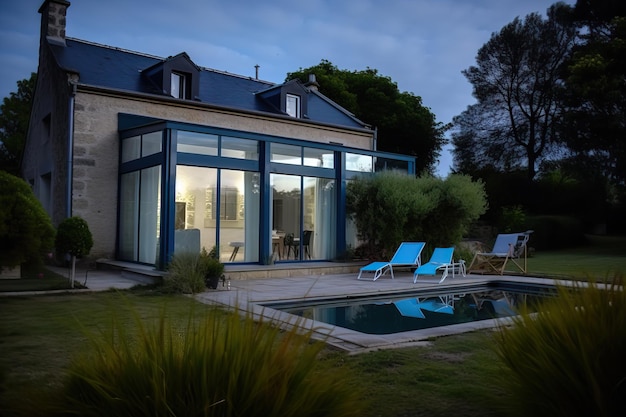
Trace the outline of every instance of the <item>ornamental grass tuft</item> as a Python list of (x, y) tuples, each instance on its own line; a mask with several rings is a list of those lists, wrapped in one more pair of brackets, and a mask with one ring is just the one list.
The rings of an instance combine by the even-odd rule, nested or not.
[(626, 351), (626, 292), (621, 285), (622, 277), (618, 276), (608, 285), (576, 282), (573, 287), (559, 286), (557, 296), (548, 300), (540, 306), (537, 313), (522, 310), (520, 315), (514, 318), (512, 326), (500, 328), (496, 335), (496, 351), (506, 366), (504, 378), (520, 403), (510, 405), (522, 415), (549, 416), (569, 416), (573, 415), (602, 416), (626, 415), (626, 363), (623, 356)]
[(325, 344), (311, 341), (311, 332), (304, 332), (296, 326), (285, 332), (269, 323), (255, 321), (250, 314), (242, 316), (236, 312), (227, 313), (215, 307), (200, 316), (190, 317), (186, 325), (177, 326), (168, 319), (165, 311), (151, 323), (144, 322), (136, 314), (132, 330), (118, 317), (106, 331), (90, 336), (91, 349), (73, 361), (58, 402), (61, 415), (99, 416), (353, 416), (361, 414), (357, 392), (351, 384), (346, 383), (341, 369), (321, 373), (315, 370), (315, 363)]

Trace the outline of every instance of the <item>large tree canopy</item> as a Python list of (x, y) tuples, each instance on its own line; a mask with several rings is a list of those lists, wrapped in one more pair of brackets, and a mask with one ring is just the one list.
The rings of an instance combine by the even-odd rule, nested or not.
[(17, 92), (12, 92), (9, 97), (5, 97), (0, 108), (0, 170), (9, 172), (18, 175), (19, 173), (23, 150), (28, 130), (30, 114), (36, 81), (36, 74), (32, 73), (29, 79), (25, 79), (17, 82), (18, 87)]
[(546, 20), (536, 13), (526, 16), (524, 20), (517, 18), (492, 35), (489, 41), (477, 52), (476, 65), (462, 72), (473, 86), (473, 95), (478, 101), (453, 120), (456, 130), (452, 135), (455, 161), (460, 167), (482, 166), (488, 164), (505, 171), (526, 166), (528, 178), (532, 180), (535, 176), (540, 162), (555, 153), (558, 136), (556, 125), (562, 110), (559, 100), (560, 73), (576, 40), (576, 28), (565, 19), (571, 12), (571, 8), (565, 4), (559, 3), (549, 7)]
[(601, 1), (586, 0), (577, 2), (575, 15), (576, 23), (583, 25), (583, 43), (575, 49), (572, 58), (565, 74), (564, 102), (567, 107), (561, 127), (563, 141), (573, 153), (573, 159), (587, 171), (590, 166), (596, 172), (608, 178), (615, 184), (626, 185), (626, 3), (607, 0)]
[(310, 74), (314, 74), (320, 86), (320, 92), (352, 113), (358, 118), (378, 129), (378, 150), (416, 156), (416, 172), (432, 172), (435, 163), (446, 140), (444, 134), (447, 127), (438, 121), (429, 108), (423, 106), (421, 98), (409, 92), (400, 92), (396, 83), (389, 78), (379, 75), (377, 70), (369, 68), (361, 71), (340, 70), (327, 60), (322, 60), (318, 65), (287, 74), (286, 80), (297, 79), (306, 82)]

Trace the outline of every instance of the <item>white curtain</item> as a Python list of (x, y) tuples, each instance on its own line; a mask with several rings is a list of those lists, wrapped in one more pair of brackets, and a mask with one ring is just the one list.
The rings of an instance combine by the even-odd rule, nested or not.
[(244, 204), (245, 256), (244, 262), (257, 262), (259, 257), (259, 235), (260, 213), (260, 191), (259, 174), (254, 172), (244, 172)]
[(313, 254), (316, 259), (332, 259), (336, 257), (336, 225), (337, 205), (335, 189), (335, 181), (331, 179), (318, 178), (316, 182), (316, 192), (315, 190), (316, 206), (315, 227), (313, 241)]
[(161, 174), (160, 166), (141, 170), (140, 204), (139, 229), (139, 262), (154, 264), (156, 261), (157, 245), (160, 223), (160, 184)]

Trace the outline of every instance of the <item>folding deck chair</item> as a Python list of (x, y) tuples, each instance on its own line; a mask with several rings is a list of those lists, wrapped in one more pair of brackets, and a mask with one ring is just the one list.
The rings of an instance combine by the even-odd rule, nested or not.
[(423, 264), (416, 269), (414, 273), (414, 283), (416, 283), (420, 275), (437, 275), (438, 271), (442, 271), (442, 276), (439, 283), (443, 282), (451, 270), (453, 277), (457, 269), (461, 274), (465, 275), (464, 266), (464, 261), (460, 261), (456, 263), (453, 260), (454, 247), (449, 247), (447, 248), (435, 248), (431, 257), (428, 263)]
[(361, 268), (360, 269), (357, 279), (367, 279), (363, 274), (373, 274), (371, 280), (375, 281), (387, 272), (390, 272), (391, 278), (394, 279), (393, 267), (419, 267), (420, 263), (421, 253), (425, 245), (425, 242), (402, 242), (389, 262), (374, 262)]
[(476, 253), (468, 269), (468, 272), (489, 273), (494, 273), (503, 274), (510, 260), (522, 273), (527, 273), (527, 245), (532, 229), (525, 232), (506, 234), (499, 234), (496, 239), (494, 246), (491, 252), (483, 252)]

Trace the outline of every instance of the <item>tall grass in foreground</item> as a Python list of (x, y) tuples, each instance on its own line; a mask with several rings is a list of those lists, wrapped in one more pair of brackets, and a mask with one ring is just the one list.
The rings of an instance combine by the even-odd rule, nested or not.
[(257, 322), (249, 315), (242, 317), (236, 313), (224, 313), (217, 309), (213, 309), (198, 321), (191, 316), (185, 329), (177, 329), (168, 319), (165, 311), (152, 323), (145, 323), (136, 315), (136, 328), (129, 330), (117, 318), (110, 328), (98, 335), (89, 336), (93, 348), (73, 361), (61, 395), (57, 397), (57, 415), (104, 416), (347, 416), (359, 415), (360, 408), (354, 387), (346, 383), (339, 371), (319, 373), (315, 371), (316, 358), (324, 347), (324, 343), (312, 342), (310, 333), (302, 334), (295, 328), (284, 332), (266, 322)]
[(624, 357), (626, 350), (626, 292), (621, 285), (621, 276), (605, 288), (593, 284), (577, 283), (574, 288), (559, 287), (558, 295), (541, 306), (538, 313), (532, 315), (527, 311), (513, 319), (513, 327), (503, 327), (496, 333), (497, 352), (510, 371), (509, 379), (511, 390), (519, 400), (518, 406), (521, 415), (550, 416), (569, 416), (573, 415), (602, 416), (626, 415), (626, 367)]

